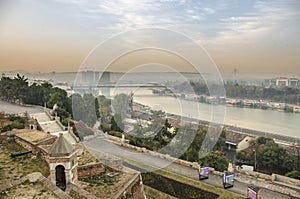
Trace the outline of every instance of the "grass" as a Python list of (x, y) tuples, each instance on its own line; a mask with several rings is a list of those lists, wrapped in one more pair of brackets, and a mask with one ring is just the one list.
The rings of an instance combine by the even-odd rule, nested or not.
[(107, 172), (97, 176), (95, 176), (91, 178), (81, 179), (80, 181), (86, 185), (85, 190), (100, 198), (108, 198), (117, 193), (133, 176), (133, 174), (121, 173), (117, 176), (113, 178), (108, 177)]
[(89, 199), (85, 197), (78, 194), (73, 190), (71, 190), (69, 194), (73, 199)]
[(156, 198), (163, 199), (177, 199), (174, 197), (169, 195), (154, 189), (148, 186), (143, 185), (145, 186), (144, 187), (145, 195), (148, 197), (146, 198), (153, 199), (158, 199)]
[(57, 196), (45, 187), (40, 183), (38, 182), (34, 183), (30, 183), (28, 180), (23, 183), (17, 186), (6, 190), (2, 192), (0, 192), (0, 199), (4, 198), (6, 199), (25, 198), (32, 198), (39, 199), (50, 198), (54, 199), (58, 198)]
[(236, 194), (220, 188), (217, 188), (213, 186), (199, 182), (200, 181), (193, 180), (167, 171), (160, 169), (156, 169), (147, 165), (142, 164), (132, 160), (124, 159), (125, 162), (129, 162), (128, 163), (138, 167), (144, 169), (151, 171), (153, 171), (153, 173), (160, 175), (167, 178), (172, 179), (185, 184), (190, 185), (197, 188), (219, 195), (218, 199), (229, 199), (227, 198), (234, 199), (239, 199), (243, 197), (243, 196)]
[(0, 140), (2, 144), (1, 148), (0, 149), (0, 184), (4, 183), (4, 181), (9, 180), (13, 180), (18, 179), (30, 173), (35, 172), (41, 172), (45, 177), (49, 176), (49, 170), (47, 162), (43, 159), (37, 158), (29, 154), (23, 156), (17, 157), (14, 159), (10, 157), (10, 154), (14, 152), (21, 151), (25, 151), (25, 149), (15, 143), (7, 143), (6, 140), (6, 136), (1, 135)]

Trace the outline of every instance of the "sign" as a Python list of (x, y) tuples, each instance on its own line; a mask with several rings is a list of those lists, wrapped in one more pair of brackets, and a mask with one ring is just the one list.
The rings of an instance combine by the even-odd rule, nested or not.
[(209, 167), (200, 167), (199, 170), (199, 180), (204, 180), (209, 178)]
[(234, 182), (234, 174), (226, 175), (225, 173), (223, 176), (223, 183), (230, 183)]
[(224, 172), (223, 177), (223, 185), (224, 189), (230, 188), (233, 187), (234, 181), (234, 173), (228, 172)]
[(247, 192), (247, 197), (251, 199), (259, 199), (260, 197), (260, 189), (256, 187), (248, 187)]
[(209, 171), (209, 167), (202, 167), (204, 168), (200, 168), (200, 175), (208, 175)]

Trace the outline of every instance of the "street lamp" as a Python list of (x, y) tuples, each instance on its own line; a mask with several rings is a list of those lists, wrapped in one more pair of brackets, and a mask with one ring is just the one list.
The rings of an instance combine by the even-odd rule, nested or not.
[(254, 154), (254, 169), (256, 172), (257, 163), (256, 150), (255, 149), (253, 150)]

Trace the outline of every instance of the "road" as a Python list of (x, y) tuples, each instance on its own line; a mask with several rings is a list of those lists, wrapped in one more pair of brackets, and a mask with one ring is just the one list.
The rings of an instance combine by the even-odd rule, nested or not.
[[(84, 142), (83, 143), (86, 147), (92, 151), (98, 151), (114, 155), (119, 157), (128, 159), (156, 168), (160, 168), (167, 171), (183, 176), (187, 177), (194, 180), (198, 180), (198, 171), (190, 167), (185, 166), (173, 163), (165, 159), (153, 156), (149, 154), (141, 153), (128, 149), (112, 143), (103, 136), (101, 136)], [(262, 199), (289, 199), (290, 197), (282, 194), (265, 189), (262, 189), (261, 196)], [(246, 197), (246, 191), (249, 184), (241, 182), (235, 181), (233, 188), (230, 188), (230, 191), (240, 194)], [(220, 176), (210, 174), (209, 179), (200, 182), (212, 185), (218, 187), (223, 188), (222, 181)]]
[(38, 113), (43, 112), (43, 107), (39, 106), (23, 105), (21, 105), (15, 104), (0, 100), (0, 112), (4, 112), (8, 114), (14, 114), (25, 113), (26, 111), (30, 114), (34, 113)]

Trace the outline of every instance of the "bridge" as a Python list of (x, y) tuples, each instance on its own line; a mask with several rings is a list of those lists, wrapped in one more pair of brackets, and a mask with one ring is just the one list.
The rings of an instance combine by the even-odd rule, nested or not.
[(128, 84), (123, 84), (109, 83), (111, 84), (106, 84), (92, 85), (84, 84), (74, 85), (73, 88), (77, 88), (82, 89), (86, 88), (90, 89), (103, 88), (138, 88), (136, 87), (143, 88), (165, 88), (166, 86), (161, 84), (151, 83), (141, 84), (143, 83), (136, 84), (132, 84), (126, 83)]

